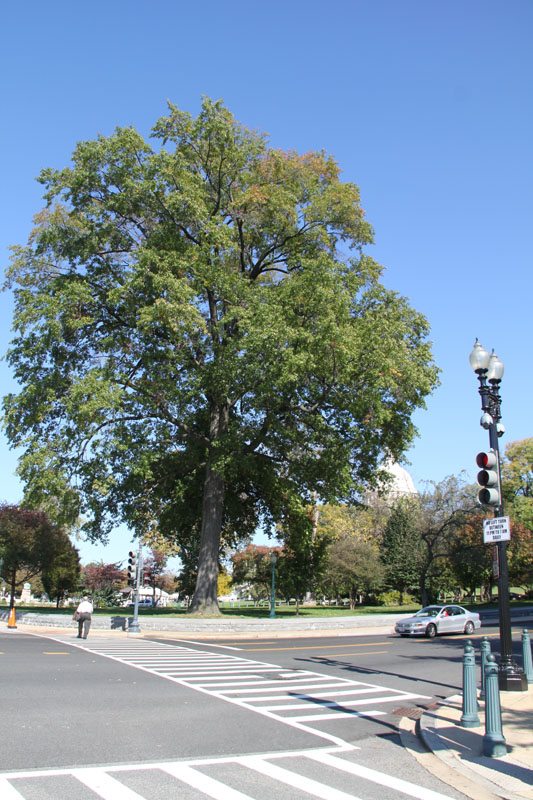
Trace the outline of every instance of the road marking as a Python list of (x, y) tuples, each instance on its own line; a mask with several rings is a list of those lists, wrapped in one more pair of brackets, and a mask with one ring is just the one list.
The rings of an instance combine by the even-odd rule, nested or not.
[(65, 651), (66, 652), (54, 651), (43, 651), (43, 654), (46, 655), (70, 655), (70, 653)]
[(23, 796), (18, 792), (6, 778), (0, 777), (0, 797), (4, 800), (24, 800)]
[[(306, 646), (288, 647), (266, 648), (241, 648), (247, 652), (259, 652), (264, 651), (268, 652), (275, 651), (309, 650), (328, 649), (338, 647), (338, 643), (326, 646)], [(360, 647), (369, 647), (368, 643), (361, 644), (345, 645), (347, 647), (351, 647), (355, 648)], [(390, 642), (379, 642), (369, 646), (382, 646), (390, 644)]]
[[(343, 691), (325, 692), (321, 691), (322, 687), (313, 686), (312, 688), (318, 688), (320, 691), (320, 697), (336, 696), (360, 694), (368, 693), (376, 691), (375, 687), (369, 687), (361, 689), (351, 689)], [(256, 697), (240, 698), (244, 702), (262, 702), (282, 699), (286, 699), (287, 695), (274, 695), (263, 697)], [(308, 694), (300, 694), (291, 692), (290, 695), (292, 699), (297, 699), (301, 698), (306, 699), (310, 698)], [(387, 692), (388, 688), (383, 688), (382, 692)], [(337, 685), (335, 684), (330, 684), (330, 686)], [(297, 687), (301, 689), (306, 687)]]
[[(289, 669), (270, 663), (235, 655), (220, 654), (199, 650), (186, 646), (142, 640), (120, 642), (101, 639), (93, 643), (76, 643), (71, 646), (77, 647), (225, 701), (340, 745), (345, 741), (311, 723), (334, 719), (381, 716), (387, 713), (378, 707), (383, 703), (395, 702), (399, 705), (412, 698), (431, 699), (424, 695), (416, 694), (343, 677), (334, 677), (307, 670)], [(278, 695), (284, 693), (280, 700), (287, 700), (286, 704), (270, 708), (264, 695)], [(294, 700), (305, 692), (305, 702), (294, 705)], [(329, 688), (329, 702), (322, 698), (323, 688)], [(361, 690), (372, 697), (365, 699), (360, 698)]]
[(164, 767), (164, 771), (184, 782), (195, 789), (201, 791), (216, 800), (254, 800), (250, 796), (243, 793), (224, 784), (219, 781), (193, 769), (189, 766), (178, 764)]
[(145, 798), (129, 788), (119, 781), (112, 777), (100, 768), (90, 768), (86, 769), (76, 769), (71, 772), (72, 776), (97, 794), (104, 800), (145, 800)]
[[(147, 800), (115, 777), (123, 773), (157, 771), (165, 772), (177, 781), (194, 789), (203, 797), (208, 797), (214, 800), (252, 800), (251, 796), (207, 774), (206, 770), (215, 768), (219, 765), (235, 766), (269, 778), (277, 784), (271, 786), (271, 796), (282, 797), (286, 794), (282, 786), (289, 786), (321, 800), (361, 800), (356, 795), (342, 791), (323, 782), (307, 777), (310, 761), (321, 764), (338, 773), (346, 773), (376, 786), (386, 787), (416, 800), (452, 800), (450, 797), (412, 783), (363, 766), (351, 759), (357, 758), (360, 748), (344, 742), (341, 746), (265, 753), (252, 755), (199, 758), (172, 762), (148, 762), (82, 768), (39, 770), (27, 770), (18, 772), (4, 773), (0, 776), (0, 797), (4, 800), (26, 800), (9, 781), (24, 779), (34, 785), (30, 791), (38, 791), (38, 780), (69, 776), (83, 784), (103, 800)], [(180, 797), (183, 791), (178, 782), (171, 796)], [(291, 759), (291, 769), (281, 766), (284, 759)], [(159, 782), (155, 774), (152, 781), (155, 788)]]
[(409, 795), (420, 800), (449, 800), (448, 797), (437, 792), (419, 786), (410, 782), (399, 779), (354, 763), (338, 758), (327, 753), (309, 753), (309, 758), (323, 764), (349, 773), (356, 776)]
[(259, 758), (255, 757), (244, 757), (237, 760), (242, 765), (273, 779), (297, 789), (308, 793), (323, 800), (359, 800), (356, 796), (337, 789), (302, 775), (298, 774)]
[(329, 654), (326, 656), (321, 657), (323, 658), (343, 657), (348, 656), (355, 656), (370, 655), (385, 654), (390, 651), (386, 650), (384, 651), (375, 651), (361, 652), (353, 653), (355, 652), (345, 653), (337, 653)]

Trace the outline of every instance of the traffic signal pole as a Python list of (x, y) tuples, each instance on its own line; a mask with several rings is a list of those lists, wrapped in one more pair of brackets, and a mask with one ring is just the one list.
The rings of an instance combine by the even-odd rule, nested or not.
[[(512, 635), (510, 605), (508, 571), (507, 548), (507, 541), (500, 541), (496, 543), (498, 555), (498, 585), (499, 607), (500, 659), (498, 670), (499, 682), (499, 688), (503, 691), (527, 691), (528, 686), (525, 674), (514, 661), (512, 653)], [(496, 453), (500, 502), (494, 507), (494, 518), (500, 518), (504, 516), (504, 509), (501, 491), (501, 470), (498, 440), (497, 423), (493, 422), (489, 428), (489, 439), (491, 449)]]
[[(479, 391), (483, 414), (480, 421), (481, 426), (489, 431), (490, 453), (477, 455), (477, 465), (485, 467), (478, 475), (478, 482), (483, 487), (478, 496), (480, 503), (494, 507), (494, 518), (503, 518), (504, 514), (501, 480), (501, 467), (498, 440), (505, 430), (501, 422), (501, 406), (500, 385), (503, 374), (503, 364), (493, 351), (490, 356), (477, 340), (469, 360), (479, 380)], [(512, 637), (507, 556), (507, 542), (503, 540), (496, 543), (498, 555), (498, 589), (499, 611), (500, 655), (498, 670), (499, 689), (503, 691), (527, 691), (528, 687), (526, 675), (515, 663), (512, 653)], [(498, 475), (493, 479), (494, 471)]]
[(139, 592), (142, 568), (142, 546), (140, 543), (139, 546), (136, 566), (135, 585), (134, 592), (135, 596), (134, 603), (134, 612), (133, 619), (128, 629), (128, 632), (133, 633), (140, 633), (141, 631), (138, 620)]

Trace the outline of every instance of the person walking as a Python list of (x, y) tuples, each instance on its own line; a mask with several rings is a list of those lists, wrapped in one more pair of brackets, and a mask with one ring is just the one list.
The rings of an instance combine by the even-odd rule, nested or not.
[(87, 639), (88, 634), (91, 624), (93, 610), (93, 606), (88, 597), (84, 596), (77, 608), (75, 617), (78, 623), (78, 634), (77, 638)]

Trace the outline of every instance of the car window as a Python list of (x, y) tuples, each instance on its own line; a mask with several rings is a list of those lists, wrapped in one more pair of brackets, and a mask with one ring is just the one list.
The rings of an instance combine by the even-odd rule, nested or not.
[(460, 607), (452, 607), (451, 612), (454, 615), (462, 615), (466, 612)]
[(435, 617), (439, 613), (440, 609), (439, 607), (428, 607), (420, 610), (415, 616), (420, 617)]

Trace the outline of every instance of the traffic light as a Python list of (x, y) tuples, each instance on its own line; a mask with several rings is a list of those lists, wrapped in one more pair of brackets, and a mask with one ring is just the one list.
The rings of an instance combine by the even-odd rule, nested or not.
[(143, 586), (147, 586), (151, 584), (151, 577), (152, 577), (150, 572), (144, 572), (143, 575)]
[(128, 576), (128, 585), (135, 585), (136, 572), (137, 560), (137, 554), (133, 551), (129, 551), (127, 574)]
[(476, 460), (477, 466), (481, 468), (477, 476), (477, 481), (481, 488), (478, 494), (478, 499), (481, 504), (486, 505), (499, 505), (501, 502), (500, 493), (498, 463), (498, 454), (492, 449), (487, 452), (482, 452), (477, 455)]

